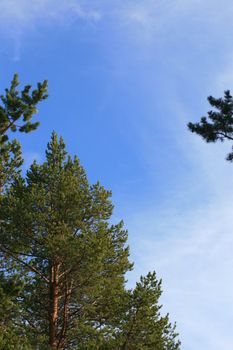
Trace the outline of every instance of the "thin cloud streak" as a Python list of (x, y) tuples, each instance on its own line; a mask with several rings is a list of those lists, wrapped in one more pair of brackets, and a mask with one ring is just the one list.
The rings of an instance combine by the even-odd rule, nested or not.
[[(137, 69), (137, 74), (141, 76), (141, 84), (145, 83), (147, 91), (151, 98), (147, 111), (154, 116), (154, 120), (145, 114), (144, 119), (133, 121), (136, 132), (141, 158), (151, 175), (151, 196), (154, 200), (143, 198), (141, 205), (133, 202), (124, 207), (123, 213), (127, 212), (126, 225), (129, 230), (130, 243), (133, 259), (136, 263), (134, 272), (129, 275), (129, 284), (133, 285), (140, 275), (155, 269), (159, 277), (163, 278), (163, 301), (166, 309), (177, 323), (184, 349), (193, 350), (200, 349), (229, 350), (233, 348), (232, 326), (233, 320), (233, 259), (232, 255), (233, 239), (233, 179), (232, 175), (233, 165), (228, 163), (224, 159), (231, 146), (230, 144), (206, 144), (196, 136), (187, 132), (186, 123), (206, 114), (207, 108), (206, 98), (209, 93), (219, 97), (224, 90), (232, 87), (232, 46), (226, 36), (232, 37), (233, 25), (230, 19), (233, 13), (233, 4), (229, 1), (222, 2), (208, 1), (188, 1), (166, 2), (167, 8), (156, 8), (157, 3), (151, 1), (128, 3), (118, 11), (119, 19), (123, 26), (130, 48), (136, 41), (139, 45), (133, 54), (141, 57), (142, 74)], [(165, 148), (172, 147), (177, 150), (177, 154), (173, 153), (175, 160), (183, 162), (187, 170), (176, 174), (171, 157), (159, 163), (157, 158), (167, 154), (161, 151), (162, 143), (157, 141), (155, 132), (158, 124), (165, 126), (161, 129), (169, 135), (166, 139), (162, 134)], [(161, 73), (150, 62), (160, 54), (158, 47), (164, 49), (162, 58), (170, 63), (167, 67), (167, 74), (163, 74), (163, 84), (157, 85), (155, 76)], [(174, 192), (169, 183), (163, 198), (157, 203), (157, 185), (158, 171), (172, 183), (172, 178), (177, 177)], [(165, 111), (159, 116), (155, 107), (158, 101)], [(148, 67), (149, 73), (143, 69), (148, 63), (152, 65)], [(180, 75), (173, 75), (178, 66)], [(135, 60), (130, 57), (130, 68)], [(172, 165), (165, 167), (165, 163), (170, 161)], [(185, 88), (191, 91), (190, 95), (186, 94)], [(195, 104), (196, 95), (201, 99)], [(150, 93), (158, 86), (157, 92)], [(129, 70), (121, 65), (121, 69)], [(187, 84), (180, 88), (181, 83)]]
[[(232, 21), (225, 21), (233, 11), (233, 6), (229, 2), (229, 7), (212, 1), (213, 8), (208, 8), (210, 2), (203, 4), (197, 2), (200, 14), (192, 1), (182, 11), (193, 11), (193, 15), (202, 28), (204, 22), (211, 24), (202, 34), (209, 33), (208, 41), (200, 34), (192, 36), (192, 31), (196, 32), (196, 25), (183, 24), (178, 31), (178, 38), (182, 30), (189, 39), (188, 43), (194, 54), (202, 45), (205, 49), (202, 54), (203, 59), (207, 58), (211, 64), (200, 66), (202, 62), (198, 62), (194, 68), (182, 56), (174, 52), (172, 63), (175, 67), (182, 62), (184, 70), (187, 74), (185, 82), (192, 93), (192, 99), (186, 99), (183, 86), (179, 93), (179, 81), (173, 81), (167, 76), (163, 76), (166, 88), (172, 82), (173, 93), (168, 87), (164, 93), (155, 92), (154, 101), (160, 100), (164, 110), (163, 115), (159, 116), (153, 109), (156, 104), (151, 103), (150, 115), (155, 115), (154, 121), (146, 117), (137, 128), (141, 155), (151, 174), (170, 172), (167, 179), (171, 182), (172, 177), (177, 176), (177, 187), (172, 191), (169, 184), (163, 199), (157, 202), (157, 181), (151, 181), (151, 192), (155, 199), (146, 205), (144, 200), (141, 207), (129, 202), (130, 211), (126, 222), (129, 230), (131, 251), (136, 262), (135, 271), (129, 278), (130, 286), (142, 274), (155, 269), (159, 278), (163, 278), (163, 302), (166, 310), (177, 323), (184, 349), (193, 350), (200, 349), (229, 350), (233, 348), (232, 326), (233, 320), (233, 259), (232, 255), (233, 239), (233, 178), (232, 174), (233, 166), (224, 159), (232, 144), (206, 144), (195, 135), (191, 135), (187, 130), (186, 123), (206, 114), (209, 107), (205, 101), (208, 93), (218, 97), (223, 94), (223, 90), (232, 88), (233, 78), (232, 73), (232, 49), (224, 38), (227, 30), (233, 31)], [(182, 160), (188, 170), (175, 174), (176, 170), (172, 166), (165, 168), (165, 163), (173, 160), (169, 158), (161, 162), (163, 169), (158, 167), (158, 154), (162, 154), (161, 143), (157, 142), (155, 132), (158, 117), (168, 137), (163, 140), (167, 149), (172, 143), (178, 154), (174, 155), (176, 161)], [(208, 50), (216, 45), (217, 38), (221, 43), (221, 50), (216, 51), (215, 56), (207, 55)], [(157, 38), (153, 37), (152, 47), (148, 55), (156, 55)], [(156, 86), (152, 73), (148, 81), (148, 91)], [(168, 40), (165, 30), (160, 26), (161, 41)], [(197, 106), (193, 101), (195, 93), (203, 98)], [(193, 83), (196, 78), (194, 69), (200, 74), (197, 88)], [(186, 59), (190, 53), (183, 51)], [(168, 75), (174, 71), (169, 66)], [(177, 8), (183, 2), (179, 1)], [(168, 24), (174, 27), (174, 22)], [(189, 107), (191, 101), (194, 107)], [(168, 53), (173, 54), (171, 49)]]
[(214, 26), (213, 30), (217, 32), (224, 19), (229, 18), (229, 21), (224, 21), (224, 27), (228, 28), (232, 27), (230, 19), (233, 12), (233, 7), (232, 2), (225, 0), (227, 6), (222, 6), (219, 2), (208, 0), (203, 3), (202, 1), (192, 0), (188, 1), (180, 0), (176, 1), (172, 0), (168, 0), (152, 1), (153, 0), (137, 1), (127, 0), (123, 2), (118, 0), (111, 4), (106, 0), (95, 0), (91, 2), (84, 0), (34, 0), (33, 2), (29, 0), (0, 0), (0, 36), (7, 37), (14, 41), (16, 47), (13, 59), (18, 60), (20, 56), (20, 51), (28, 31), (36, 30), (41, 27), (42, 23), (55, 26), (70, 23), (74, 23), (78, 20), (96, 22), (109, 21), (109, 26), (115, 26), (115, 30), (122, 34), (126, 40), (138, 42), (145, 47), (149, 45), (154, 45), (159, 41), (160, 43), (167, 39), (168, 34), (174, 33), (174, 27), (184, 25), (188, 18), (199, 27), (199, 23)]
[[(130, 233), (130, 242), (133, 258), (136, 262), (135, 271), (129, 279), (131, 284), (142, 274), (149, 270), (156, 270), (158, 277), (163, 279), (163, 302), (165, 306), (165, 310), (170, 312), (172, 319), (177, 321), (183, 348), (193, 350), (200, 348), (232, 350), (233, 344), (231, 328), (233, 320), (233, 258), (232, 254), (233, 240), (233, 202), (233, 179), (232, 175), (233, 165), (225, 161), (225, 156), (231, 144), (206, 144), (195, 135), (190, 134), (186, 127), (188, 114), (184, 107), (176, 106), (170, 119), (171, 125), (166, 127), (168, 134), (173, 132), (172, 145), (178, 152), (190, 171), (179, 173), (181, 182), (177, 184), (177, 188), (172, 191), (168, 182), (167, 193), (158, 205), (156, 198), (156, 182), (151, 184), (151, 191), (154, 195), (155, 201), (150, 201), (147, 207), (144, 202), (142, 207), (134, 211), (132, 206), (126, 223)], [(155, 139), (146, 142), (142, 136), (141, 144), (146, 162), (151, 172), (155, 174), (159, 171), (163, 173), (164, 169), (158, 169), (156, 160), (153, 164), (153, 159), (158, 151), (158, 145)], [(173, 176), (171, 165), (169, 179)]]
[[(202, 193), (198, 193), (200, 200), (199, 204), (192, 206), (193, 200), (193, 193), (192, 188), (195, 184), (195, 180), (190, 176), (190, 187), (184, 187), (183, 192), (170, 198), (170, 202), (163, 203), (158, 207), (141, 208), (140, 212), (136, 212), (128, 218), (127, 224), (130, 233), (131, 247), (136, 263), (134, 279), (149, 270), (156, 270), (159, 277), (163, 278), (163, 286), (164, 290), (163, 301), (166, 309), (177, 322), (184, 348), (195, 350), (201, 342), (203, 349), (205, 344), (208, 349), (218, 350), (224, 342), (224, 350), (231, 350), (233, 345), (233, 339), (231, 335), (231, 325), (233, 321), (233, 258), (232, 254), (233, 238), (232, 201), (233, 193), (232, 188), (231, 169), (229, 168), (227, 174), (217, 177), (222, 163), (215, 158), (215, 167), (205, 151), (203, 146), (203, 151), (199, 148), (200, 161), (198, 171), (207, 178), (205, 182), (206, 192), (213, 191), (212, 201), (201, 203), (201, 198), (205, 198), (205, 189), (202, 187)], [(216, 169), (216, 177), (211, 173)], [(186, 208), (182, 202), (189, 203)], [(206, 170), (210, 164), (209, 172)], [(193, 151), (198, 151), (194, 147)]]
[(29, 0), (1, 0), (0, 5), (0, 17), (2, 21), (10, 23), (14, 25), (19, 26), (26, 29), (29, 25), (33, 27), (37, 25), (40, 20), (52, 20), (57, 21), (67, 19), (65, 20), (69, 20), (76, 16), (79, 18), (87, 20), (99, 20), (101, 16), (100, 12), (94, 9), (89, 9), (84, 6), (80, 5), (78, 1), (72, 0), (67, 1), (63, 0), (36, 0), (32, 2)]
[(24, 163), (22, 168), (23, 172), (26, 172), (30, 167), (35, 160), (38, 163), (42, 162), (43, 158), (44, 157), (40, 154), (35, 152), (24, 152), (23, 155)]
[(10, 39), (13, 43), (14, 49), (14, 53), (12, 57), (12, 61), (19, 61), (22, 48), (28, 32), (31, 33), (41, 28), (42, 24), (53, 26), (70, 24), (74, 22), (78, 19), (84, 21), (98, 22), (101, 18), (101, 13), (95, 9), (90, 9), (81, 5), (77, 1), (73, 0), (68, 1), (64, 0), (36, 0), (32, 1), (28, 0), (0, 0), (0, 37)]

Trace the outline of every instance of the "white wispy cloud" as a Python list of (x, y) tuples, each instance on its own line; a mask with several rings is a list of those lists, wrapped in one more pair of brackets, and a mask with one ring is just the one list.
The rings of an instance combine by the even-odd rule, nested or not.
[[(214, 1), (190, 1), (166, 2), (165, 7), (159, 10), (149, 1), (134, 7), (130, 7), (124, 18), (126, 25), (133, 28), (129, 35), (140, 43), (139, 56), (144, 54), (143, 48), (150, 49), (147, 53), (150, 57), (148, 72), (142, 71), (146, 76), (147, 92), (150, 96), (149, 116), (137, 122), (136, 132), (140, 146), (140, 154), (150, 174), (156, 174), (151, 177), (151, 192), (147, 205), (145, 198), (141, 204), (127, 203), (130, 208), (126, 222), (129, 229), (131, 250), (135, 262), (135, 271), (129, 279), (132, 284), (140, 275), (155, 269), (163, 281), (164, 292), (163, 301), (165, 309), (177, 323), (184, 349), (194, 350), (198, 349), (229, 350), (233, 348), (232, 326), (233, 318), (233, 259), (232, 255), (233, 237), (233, 165), (224, 160), (232, 144), (207, 144), (195, 135), (191, 135), (187, 130), (186, 123), (206, 114), (207, 110), (206, 96), (211, 94), (219, 98), (225, 89), (233, 89), (232, 63), (233, 51), (229, 39), (233, 33), (233, 25), (230, 18), (233, 14), (233, 4), (229, 1), (218, 2)], [(185, 170), (176, 173), (173, 160), (169, 158), (158, 162), (163, 144), (157, 140), (157, 124), (162, 124), (164, 147), (171, 150), (170, 143), (178, 154), (173, 153), (176, 162), (183, 161)], [(156, 58), (161, 48), (164, 52), (162, 58), (170, 63), (166, 65), (167, 71), (163, 72), (163, 81), (156, 80), (156, 75), (160, 76), (161, 62), (159, 68), (155, 66), (158, 62)], [(163, 198), (157, 196), (158, 173), (168, 179), (168, 185)], [(158, 100), (163, 110), (160, 115), (156, 109)], [(172, 189), (170, 184), (176, 176), (176, 189)], [(158, 12), (161, 16), (155, 24)], [(143, 9), (145, 3), (151, 6)], [(178, 67), (178, 75), (173, 73)], [(154, 57), (155, 65), (150, 64)], [(198, 102), (195, 95), (201, 97)], [(135, 28), (140, 28), (139, 35)], [(172, 162), (169, 167), (165, 162)], [(146, 59), (143, 64), (149, 64)], [(191, 93), (187, 95), (185, 89)]]
[(0, 17), (2, 21), (21, 26), (21, 27), (25, 27), (29, 25), (36, 25), (36, 22), (42, 19), (55, 20), (70, 19), (74, 16), (85, 19), (90, 20), (99, 20), (101, 16), (100, 12), (94, 9), (90, 9), (83, 5), (79, 2), (74, 0), (56, 0), (34, 0), (33, 2), (29, 0), (0, 0)]
[(36, 0), (32, 1), (28, 0), (0, 0), (0, 37), (4, 37), (11, 40), (14, 46), (14, 54), (12, 58), (14, 60), (19, 60), (20, 56), (20, 52), (27, 34), (31, 33), (39, 28), (43, 25), (53, 25), (53, 26), (66, 24), (68, 23), (72, 23), (78, 19), (86, 21), (99, 21), (101, 18), (101, 12), (94, 8), (90, 8), (79, 2), (74, 0)]
[(118, 0), (110, 3), (108, 0), (95, 0), (91, 1), (85, 0), (0, 0), (0, 36), (4, 36), (14, 41), (15, 49), (15, 59), (19, 58), (19, 54), (27, 33), (42, 27), (42, 23), (52, 25), (74, 23), (77, 19), (81, 20), (97, 22), (101, 20), (112, 20), (112, 25), (127, 38), (130, 40), (139, 41), (143, 44), (154, 43), (159, 40), (160, 42), (166, 39), (167, 33), (173, 28), (174, 24), (179, 26), (189, 18), (198, 25), (202, 20), (202, 22), (215, 24), (217, 32), (220, 23), (222, 26), (224, 18), (224, 27), (230, 26), (230, 20), (233, 9), (232, 1), (225, 0), (226, 5), (224, 6), (217, 1), (206, 0), (204, 4), (202, 1), (192, 0), (188, 1), (180, 0), (161, 0), (157, 1), (147, 0), (142, 1), (136, 0), (127, 0), (123, 2)]
[(231, 52), (227, 54), (224, 60), (224, 68), (220, 70), (221, 71), (217, 74), (215, 82), (216, 89), (218, 92), (221, 91), (231, 89), (232, 91), (233, 83), (233, 52)]
[(22, 167), (23, 171), (24, 172), (28, 170), (34, 161), (37, 161), (39, 163), (43, 160), (43, 156), (40, 154), (36, 152), (24, 152), (23, 155), (24, 162)]
[[(186, 158), (193, 172), (188, 176), (182, 178), (184, 185), (179, 187), (179, 193), (170, 193), (169, 199), (154, 204), (150, 202), (149, 206), (144, 206), (129, 215), (127, 224), (129, 228), (132, 253), (136, 262), (135, 270), (131, 282), (149, 270), (156, 270), (159, 278), (163, 279), (164, 296), (162, 300), (165, 306), (165, 311), (170, 312), (172, 319), (177, 321), (183, 347), (192, 350), (207, 348), (213, 350), (223, 349), (231, 350), (233, 345), (231, 329), (233, 318), (233, 258), (232, 254), (233, 238), (233, 201), (233, 189), (232, 166), (226, 163), (223, 158), (225, 149), (210, 148), (200, 140), (189, 143), (189, 147), (186, 151)], [(156, 188), (152, 188), (152, 192), (156, 199)], [(154, 168), (154, 173), (160, 169)], [(185, 139), (186, 135), (179, 135)]]

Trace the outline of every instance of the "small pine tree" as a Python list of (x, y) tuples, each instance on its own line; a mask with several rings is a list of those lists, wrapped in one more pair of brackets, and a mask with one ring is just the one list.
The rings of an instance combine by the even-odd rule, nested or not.
[(164, 350), (178, 350), (180, 347), (180, 342), (176, 340), (177, 334), (175, 331), (175, 327), (170, 324), (168, 315), (164, 316), (159, 315), (161, 307), (159, 304), (159, 299), (162, 293), (161, 288), (161, 281), (157, 280), (155, 272), (149, 274), (145, 277), (141, 277), (140, 282), (137, 283), (135, 289), (128, 292), (128, 302), (121, 321), (121, 330), (119, 334), (118, 347), (115, 349), (124, 350), (145, 350), (149, 349)]

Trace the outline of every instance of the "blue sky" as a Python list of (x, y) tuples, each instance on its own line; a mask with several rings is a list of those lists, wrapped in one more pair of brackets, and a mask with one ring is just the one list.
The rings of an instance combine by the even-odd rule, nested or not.
[(156, 270), (158, 277), (163, 279), (163, 297), (164, 311), (169, 311), (172, 320), (176, 320), (184, 350), (233, 350), (232, 324), (233, 320), (233, 258), (232, 254), (233, 238), (232, 202), (233, 192), (233, 165), (223, 160), (230, 145), (208, 145), (187, 131), (186, 122), (197, 120), (209, 110), (206, 98), (210, 94), (220, 97), (225, 89), (231, 89), (233, 82), (233, 48), (232, 44), (233, 26), (232, 21), (233, 1), (199, 0), (140, 0), (89, 0), (0, 0), (0, 77), (0, 89), (7, 87), (14, 72), (19, 72), (22, 83), (34, 83), (48, 78), (50, 98), (40, 106), (39, 118), (41, 125), (37, 132), (22, 138), (26, 166), (35, 158), (42, 161), (46, 144), (53, 129), (63, 136), (70, 152), (79, 156), (92, 182), (98, 180), (113, 191), (116, 220), (123, 218), (128, 229), (132, 258), (135, 262), (135, 271), (128, 276), (130, 286), (142, 274), (146, 274), (148, 270)]

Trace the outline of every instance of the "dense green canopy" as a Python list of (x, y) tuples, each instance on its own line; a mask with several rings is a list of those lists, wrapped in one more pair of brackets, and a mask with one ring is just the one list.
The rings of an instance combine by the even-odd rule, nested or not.
[[(7, 135), (8, 130), (27, 132), (34, 129), (38, 124), (30, 122), (37, 103), (46, 97), (46, 82), (38, 85), (38, 89), (29, 96), (29, 86), (24, 89), (19, 99), (16, 91), (17, 77), (15, 77), (10, 91), (6, 91), (6, 98), (1, 98), (5, 105), (0, 114), (1, 147), (0, 176), (1, 180), (0, 209), (0, 349), (5, 350), (17, 349), (22, 350), (66, 350), (179, 350), (180, 346), (174, 326), (170, 324), (168, 315), (162, 316), (160, 310), (161, 281), (157, 280), (155, 272), (141, 278), (133, 290), (127, 288), (125, 274), (132, 269), (132, 264), (129, 260), (129, 249), (127, 245), (127, 233), (122, 222), (112, 224), (113, 205), (110, 199), (111, 193), (98, 183), (90, 185), (86, 174), (78, 158), (68, 155), (62, 138), (58, 138), (54, 131), (47, 147), (45, 160), (41, 165), (34, 161), (24, 178), (20, 172), (21, 159), (20, 148), (16, 141), (9, 141)], [(16, 126), (15, 121), (23, 119), (21, 127)], [(9, 106), (8, 120), (6, 115)]]

